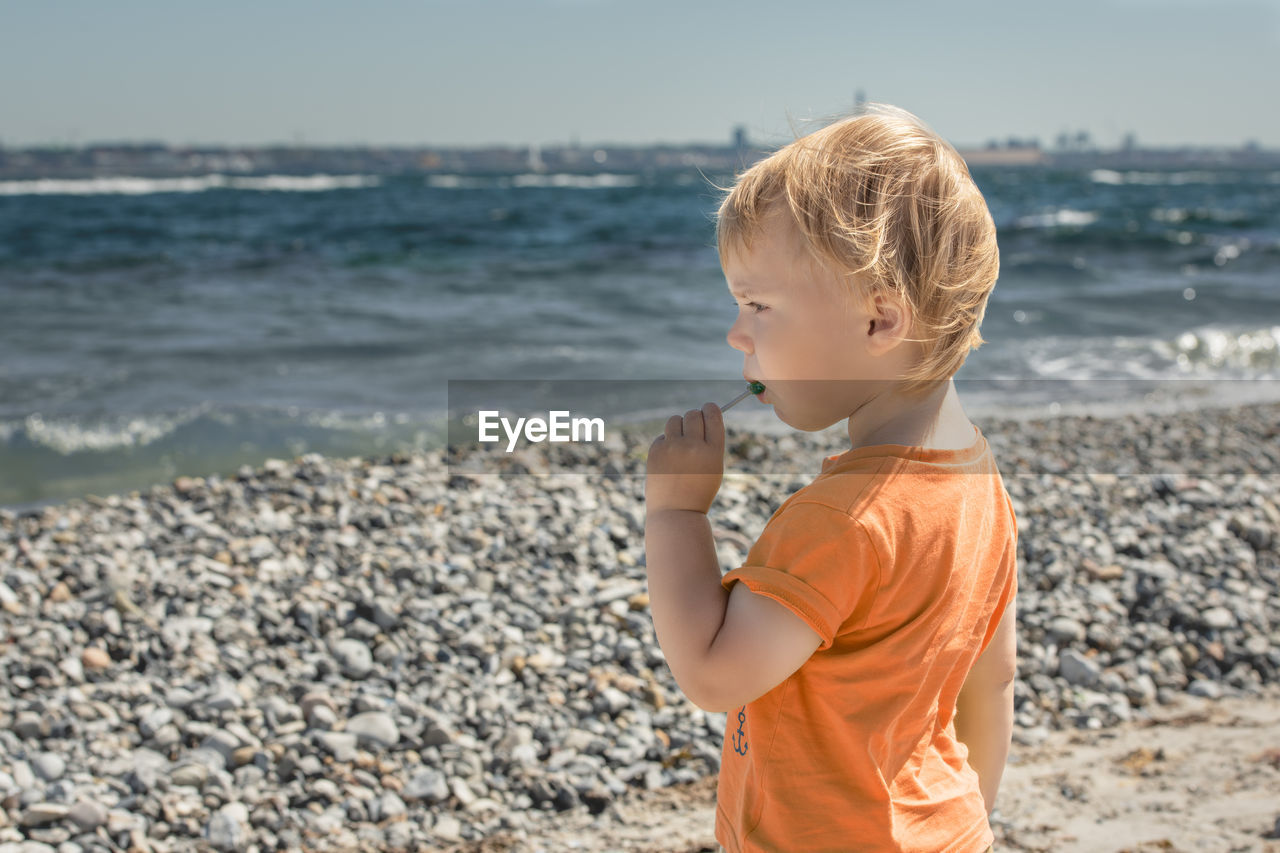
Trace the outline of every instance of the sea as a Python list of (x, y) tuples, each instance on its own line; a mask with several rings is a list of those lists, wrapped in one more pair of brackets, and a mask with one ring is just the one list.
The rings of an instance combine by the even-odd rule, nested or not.
[[(704, 403), (685, 382), (716, 381), (726, 396), (741, 389), (742, 357), (724, 338), (737, 310), (724, 282), (714, 246), (714, 210), (732, 176), (690, 171), (647, 174), (289, 175), (0, 180), (0, 507), (25, 508), (76, 497), (126, 492), (187, 475), (233, 475), (241, 466), (310, 453), (374, 456), (443, 445), (451, 389), (490, 379), (529, 386), (529, 405), (555, 406), (537, 398), (542, 382), (675, 389), (677, 411)], [(998, 227), (1002, 269), (981, 329), (985, 341), (956, 376), (969, 417), (1133, 412), (1280, 399), (1280, 172), (1266, 169), (1118, 170), (988, 166), (973, 171)], [(749, 399), (725, 418), (768, 429), (769, 408)], [(630, 399), (608, 414), (636, 420), (663, 411), (663, 401)]]

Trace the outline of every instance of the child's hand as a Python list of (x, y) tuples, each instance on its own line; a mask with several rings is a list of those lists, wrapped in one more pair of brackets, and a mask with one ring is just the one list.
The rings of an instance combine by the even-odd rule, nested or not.
[(705, 513), (710, 509), (722, 481), (725, 432), (720, 407), (714, 403), (707, 403), (699, 410), (690, 410), (682, 417), (676, 414), (668, 420), (663, 435), (655, 439), (649, 449), (645, 487), (646, 509), (651, 512), (670, 509), (687, 510)]

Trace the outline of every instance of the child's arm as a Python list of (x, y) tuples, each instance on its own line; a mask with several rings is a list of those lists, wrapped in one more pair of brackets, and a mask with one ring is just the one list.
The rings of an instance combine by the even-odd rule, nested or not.
[(1011, 600), (1007, 606), (992, 640), (969, 672), (958, 696), (954, 721), (957, 738), (969, 748), (968, 762), (978, 774), (980, 787), (988, 814), (992, 811), (1010, 747), (1013, 724), (1013, 699), (1016, 674), (1016, 602)]
[(645, 550), (651, 610), (657, 638), (676, 681), (694, 703), (709, 711), (726, 711), (754, 700), (795, 672), (822, 640), (806, 623), (781, 604), (737, 584), (731, 594), (721, 586), (721, 574), (707, 514), (721, 483), (723, 470), (724, 430), (719, 408), (712, 404), (669, 419), (665, 432), (650, 446), (646, 484)]

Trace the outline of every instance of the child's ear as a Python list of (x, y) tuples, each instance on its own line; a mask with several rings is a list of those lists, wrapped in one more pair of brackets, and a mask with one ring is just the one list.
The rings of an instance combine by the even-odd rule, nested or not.
[(891, 350), (910, 334), (910, 311), (897, 300), (886, 294), (877, 294), (873, 298), (872, 309), (875, 315), (869, 320), (868, 333), (873, 339), (872, 345), (883, 352)]

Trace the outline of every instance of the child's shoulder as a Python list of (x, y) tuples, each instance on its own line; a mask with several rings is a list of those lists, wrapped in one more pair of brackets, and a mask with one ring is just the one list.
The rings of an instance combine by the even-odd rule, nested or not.
[[(855, 450), (823, 458), (820, 473), (789, 497), (782, 507), (819, 506), (869, 522), (899, 524), (903, 514), (914, 515), (920, 513), (945, 514), (948, 504), (958, 509), (967, 497), (977, 497), (986, 490), (976, 486), (966, 474), (981, 475), (983, 482), (989, 481), (993, 463), (989, 448), (983, 444), (964, 451), (941, 451), (921, 454), (924, 458), (916, 460), (911, 448), (901, 447)], [(931, 477), (926, 487), (918, 476), (928, 474), (942, 475)], [(936, 465), (928, 463), (943, 460), (950, 464)]]
[(850, 460), (843, 455), (824, 457), (821, 472), (809, 482), (791, 494), (781, 508), (812, 511), (817, 507), (824, 507), (836, 512), (856, 517), (869, 508), (878, 493), (882, 493), (886, 474), (886, 459), (882, 457), (868, 457)]

